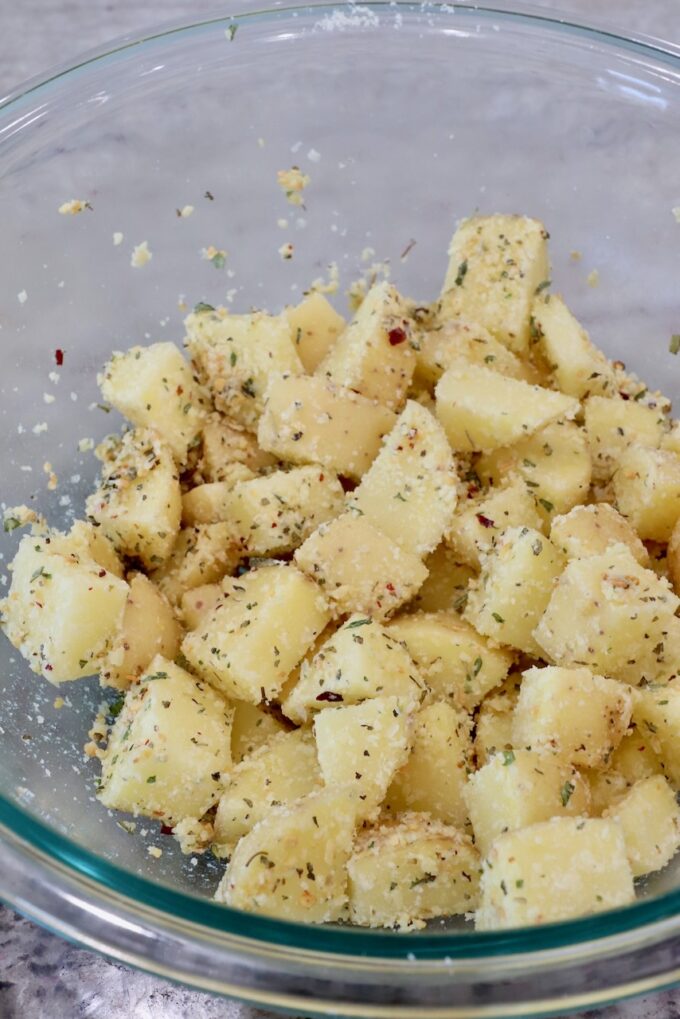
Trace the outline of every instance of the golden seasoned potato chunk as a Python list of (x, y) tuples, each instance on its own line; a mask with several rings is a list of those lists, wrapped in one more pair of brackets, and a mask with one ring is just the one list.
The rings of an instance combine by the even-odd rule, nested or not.
[(202, 585), (184, 592), (181, 599), (179, 610), (179, 615), (186, 629), (195, 630), (203, 619), (213, 611), (218, 601), (224, 600), (225, 594), (220, 584), (214, 583)]
[(124, 690), (139, 677), (156, 655), (172, 660), (177, 654), (181, 637), (181, 629), (170, 604), (158, 589), (144, 574), (136, 573), (129, 580), (129, 590), (120, 629), (101, 668), (100, 677), (102, 684)]
[(460, 560), (479, 569), (481, 555), (490, 551), (504, 530), (510, 527), (525, 526), (540, 530), (544, 527), (534, 495), (523, 479), (515, 474), (499, 477), (499, 487), (486, 490), (460, 504), (453, 517), (446, 542)]
[(460, 361), (489, 367), (507, 377), (533, 381), (533, 371), (514, 354), (490, 334), (488, 330), (478, 324), (459, 319), (451, 319), (439, 324), (432, 330), (419, 333), (417, 338), (416, 361), (416, 380), (432, 388), (445, 371), (455, 363)]
[(512, 725), (514, 709), (518, 698), (521, 679), (520, 673), (511, 673), (506, 681), (498, 688), (491, 691), (481, 703), (476, 719), (474, 747), (477, 767), (485, 765), (493, 754), (513, 749)]
[(623, 832), (627, 854), (634, 878), (662, 869), (672, 859), (680, 847), (680, 811), (676, 799), (676, 794), (663, 776), (657, 775), (638, 781), (627, 794), (614, 805), (605, 811), (605, 816), (619, 824)]
[(631, 445), (643, 446), (653, 449), (659, 448), (664, 428), (664, 415), (657, 409), (653, 409), (633, 400), (592, 396), (585, 400), (585, 428), (591, 452), (594, 478), (607, 481), (616, 469), (622, 453)]
[(172, 604), (178, 604), (187, 590), (217, 582), (223, 577), (234, 572), (238, 564), (241, 552), (231, 523), (219, 522), (188, 527), (181, 530), (171, 554), (160, 568), (152, 573), (152, 579)]
[(633, 719), (640, 733), (651, 745), (660, 758), (665, 773), (675, 788), (680, 788), (680, 687), (677, 680), (665, 685), (654, 685), (634, 690)]
[(671, 452), (631, 446), (619, 458), (618, 467), (613, 477), (613, 490), (617, 507), (642, 539), (663, 542), (669, 542), (676, 523), (680, 517), (680, 457)]
[(569, 395), (582, 399), (589, 395), (612, 396), (616, 393), (616, 381), (613, 367), (603, 354), (590, 340), (588, 334), (568, 309), (561, 296), (541, 293), (535, 297), (532, 306), (532, 324), (542, 352), (552, 372), (556, 388)]
[(274, 465), (277, 461), (273, 455), (259, 448), (255, 436), (228, 421), (219, 414), (213, 414), (204, 425), (202, 435), (202, 455), (200, 463), (201, 473), (207, 482), (215, 482), (232, 481), (234, 465), (239, 464), (255, 472)]
[(306, 373), (313, 373), (329, 351), (339, 336), (347, 327), (344, 319), (320, 292), (312, 292), (304, 297), (298, 305), (285, 309), (295, 348)]
[(628, 521), (613, 507), (607, 503), (576, 506), (568, 513), (553, 518), (550, 534), (551, 541), (563, 552), (568, 559), (578, 559), (603, 553), (614, 544), (621, 544), (627, 546), (634, 558), (643, 566), (648, 564), (648, 553), (640, 539)]
[(244, 701), (233, 701), (234, 712), (231, 736), (231, 751), (234, 764), (238, 763), (264, 745), (274, 736), (287, 731), (286, 727), (282, 721), (272, 713), (257, 705)]
[(466, 601), (469, 582), (477, 575), (477, 571), (467, 564), (460, 562), (456, 552), (445, 543), (441, 543), (424, 561), (428, 576), (413, 599), (407, 607), (407, 611), (421, 611), (429, 613), (444, 611), (462, 612)]

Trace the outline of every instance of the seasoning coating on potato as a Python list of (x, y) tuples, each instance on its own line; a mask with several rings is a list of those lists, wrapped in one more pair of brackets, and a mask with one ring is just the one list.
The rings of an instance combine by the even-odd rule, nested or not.
[(429, 574), (413, 599), (406, 608), (406, 611), (419, 611), (428, 612), (449, 611), (462, 612), (466, 601), (469, 582), (477, 575), (477, 571), (470, 565), (460, 562), (456, 553), (446, 543), (442, 543), (423, 562)]
[(556, 388), (569, 395), (582, 399), (590, 395), (613, 396), (616, 392), (616, 380), (612, 366), (599, 349), (593, 345), (586, 331), (575, 318), (559, 295), (545, 295), (541, 293), (535, 297), (532, 306), (532, 327), (540, 349), (551, 369)]
[(492, 337), (488, 330), (478, 324), (458, 319), (451, 319), (439, 324), (432, 330), (420, 332), (417, 337), (416, 358), (416, 380), (433, 387), (445, 371), (458, 361), (487, 366), (507, 377), (533, 381), (533, 371), (500, 342)]
[(541, 531), (543, 522), (537, 508), (536, 499), (521, 477), (511, 474), (499, 479), (499, 487), (486, 490), (460, 503), (453, 517), (446, 542), (460, 560), (471, 565), (478, 571), (482, 554), (490, 551), (503, 531), (510, 527), (527, 526)]
[(669, 578), (676, 593), (680, 592), (680, 517), (673, 530), (667, 548), (667, 563)]
[(220, 415), (213, 414), (203, 427), (202, 438), (202, 455), (200, 463), (201, 472), (207, 482), (219, 482), (232, 480), (234, 464), (240, 464), (254, 472), (276, 464), (276, 458), (271, 454), (259, 448), (255, 436), (239, 428), (233, 423), (228, 421)]
[(219, 522), (211, 524), (203, 524), (185, 528), (181, 530), (171, 554), (160, 568), (152, 573), (151, 577), (172, 604), (178, 604), (186, 590), (216, 582), (235, 571), (241, 554), (231, 523)]
[(575, 506), (570, 512), (553, 518), (550, 534), (551, 541), (570, 559), (584, 558), (603, 553), (614, 544), (626, 545), (636, 560), (643, 566), (647, 565), (649, 557), (644, 545), (628, 521), (613, 507), (607, 503)]
[(392, 430), (386, 437), (380, 452), (350, 497), (349, 506), (353, 512), (358, 512), (407, 552), (423, 556), (435, 548), (451, 523), (457, 500), (457, 474), (451, 449), (439, 422), (424, 408), (414, 401), (409, 401)]
[(124, 580), (125, 575), (125, 569), (112, 543), (105, 533), (98, 527), (83, 520), (75, 520), (71, 527), (70, 531), (65, 534), (55, 531), (50, 531), (50, 551), (81, 559), (91, 558), (108, 572)]
[(136, 573), (129, 580), (129, 590), (120, 629), (102, 666), (99, 676), (102, 684), (124, 690), (139, 677), (156, 655), (172, 660), (178, 652), (181, 635), (181, 628), (170, 605), (156, 586), (144, 574)]
[(529, 346), (531, 305), (537, 288), (550, 276), (547, 246), (548, 233), (540, 221), (523, 216), (492, 215), (472, 217), (461, 221), (451, 241), (449, 252), (449, 264), (440, 300), (441, 308), (439, 317), (444, 321), (449, 318), (467, 318), (485, 327), (502, 343), (517, 353), (525, 354)]
[(476, 719), (474, 748), (478, 768), (486, 764), (493, 754), (513, 749), (512, 728), (513, 713), (519, 694), (521, 675), (513, 672), (500, 687), (491, 691), (481, 703)]
[(186, 629), (191, 630), (197, 629), (201, 621), (213, 611), (218, 601), (224, 600), (225, 592), (220, 584), (214, 583), (199, 586), (184, 592), (182, 596), (178, 612), (180, 618)]
[(664, 765), (655, 748), (659, 745), (654, 735), (644, 725), (638, 726), (633, 718), (630, 728), (610, 757), (606, 771), (598, 770), (589, 770), (583, 773), (589, 782), (591, 794), (590, 816), (601, 816), (605, 810), (620, 800), (630, 789), (636, 783), (651, 776), (664, 775)]
[(623, 834), (618, 824), (609, 820), (558, 817), (499, 836), (493, 844), (483, 868), (481, 883), (481, 905), (476, 917), (476, 927), (480, 930), (504, 929), (568, 919), (622, 906), (634, 900), (633, 878), (626, 854)]
[(613, 477), (613, 489), (617, 508), (636, 530), (640, 538), (661, 542), (669, 542), (676, 523), (680, 517), (680, 457), (668, 451), (631, 446), (620, 456), (617, 469)]
[(639, 731), (650, 743), (659, 756), (666, 776), (676, 788), (680, 788), (680, 688), (677, 679), (666, 685), (643, 687), (634, 691), (633, 719)]
[(346, 323), (344, 319), (321, 293), (313, 292), (305, 296), (297, 306), (286, 308), (285, 313), (291, 328), (292, 339), (305, 372), (313, 373), (346, 327)]
[(259, 706), (245, 701), (233, 701), (234, 712), (231, 735), (231, 747), (232, 761), (236, 764), (265, 744), (274, 736), (287, 731), (282, 721), (273, 714)]
[(662, 869), (673, 857), (680, 847), (680, 812), (674, 791), (663, 776), (658, 775), (643, 779), (635, 784), (625, 796), (605, 812), (605, 816), (617, 822), (622, 828), (627, 854), (634, 878)]
[(269, 387), (265, 406), (258, 429), (258, 438), (261, 447), (292, 463), (317, 463), (353, 479), (360, 479), (379, 452), (382, 438), (393, 428), (396, 418), (391, 410), (350, 390), (335, 386), (322, 377), (276, 378)]
[(592, 458), (594, 479), (609, 480), (616, 469), (621, 455), (631, 444), (655, 449), (659, 447), (664, 429), (664, 415), (657, 409), (652, 409), (636, 401), (596, 396), (591, 396), (584, 401), (585, 416), (584, 423)]

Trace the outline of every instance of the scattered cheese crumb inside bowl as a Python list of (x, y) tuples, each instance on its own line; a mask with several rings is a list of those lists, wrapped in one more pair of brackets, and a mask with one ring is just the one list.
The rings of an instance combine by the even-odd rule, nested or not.
[[(662, 625), (644, 600), (602, 668), (588, 600), (602, 583), (626, 606), (642, 587), (658, 598), (680, 574), (671, 498), (680, 494), (673, 469), (680, 445), (667, 402), (680, 394), (680, 310), (674, 302), (680, 236), (677, 182), (666, 170), (680, 161), (680, 51), (669, 42), (627, 38), (499, 0), (495, 4), (285, 5), (266, 11), (230, 3), (229, 13), (121, 41), (20, 88), (0, 103), (2, 423), (2, 595), (24, 571), (32, 594), (21, 626), (3, 602), (2, 699), (0, 710), (0, 896), (26, 915), (91, 949), (192, 986), (298, 1014), (453, 1019), (567, 1013), (680, 981), (670, 944), (680, 931), (675, 798), (680, 772), (672, 751), (678, 686), (659, 665), (679, 652), (657, 633), (646, 659), (653, 682), (635, 684), (636, 644)], [(493, 285), (508, 301), (465, 301), (476, 279), (474, 236), (460, 218), (501, 213), (530, 217)], [(226, 598), (235, 628), (258, 599), (288, 619), (281, 636), (225, 664), (229, 633), (202, 642), (198, 623)], [(458, 481), (398, 490), (378, 459), (438, 417), (423, 450), (423, 469), (445, 473), (454, 454)], [(259, 909), (278, 843), (310, 846), (292, 882), (300, 902), (277, 885), (277, 913)], [(384, 325), (389, 386), (349, 356), (374, 317)], [(569, 741), (591, 706), (588, 743), (571, 743), (571, 759), (536, 768), (550, 741)], [(363, 732), (379, 733), (384, 754), (348, 775), (349, 753)], [(385, 655), (396, 690), (365, 693), (363, 663)], [(371, 798), (378, 783), (399, 818), (366, 835)], [(442, 641), (450, 640), (467, 663), (453, 702)], [(313, 509), (278, 531), (280, 501), (303, 500), (314, 490)], [(333, 410), (346, 425), (350, 443), (328, 429), (322, 450), (309, 432)], [(519, 613), (512, 578), (529, 563), (536, 587)], [(148, 513), (132, 527), (124, 493), (142, 489)], [(296, 828), (278, 802), (283, 776), (297, 794)], [(48, 654), (56, 625), (72, 653), (67, 666)], [(192, 749), (169, 776), (172, 742), (189, 736)], [(400, 576), (375, 601), (374, 576), (391, 568)], [(408, 703), (423, 681), (431, 693), (413, 721)], [(116, 616), (135, 640), (112, 638), (104, 622)], [(440, 331), (431, 316), (442, 291), (449, 324)], [(205, 644), (214, 659), (210, 683), (198, 678)], [(457, 501), (458, 527), (441, 543), (441, 527)], [(195, 768), (207, 742), (217, 757), (211, 772)], [(549, 787), (558, 803), (554, 816), (538, 808)], [(332, 847), (356, 836), (350, 863)], [(551, 267), (530, 254), (546, 246), (549, 230)], [(447, 362), (453, 348), (469, 351), (466, 365)], [(667, 597), (668, 632), (675, 633), (675, 601)], [(253, 819), (270, 782), (266, 816)], [(406, 906), (395, 910), (393, 872)], [(534, 604), (555, 585), (548, 609)]]

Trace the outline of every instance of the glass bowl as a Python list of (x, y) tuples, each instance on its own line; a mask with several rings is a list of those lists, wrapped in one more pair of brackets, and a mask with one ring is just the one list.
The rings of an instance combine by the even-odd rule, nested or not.
[[(553, 279), (600, 345), (673, 397), (679, 390), (680, 362), (668, 354), (669, 337), (680, 328), (676, 298), (680, 232), (671, 210), (680, 204), (680, 55), (672, 45), (620, 37), (508, 5), (375, 3), (338, 8), (322, 3), (261, 10), (234, 2), (218, 17), (125, 41), (20, 90), (0, 105), (0, 186), (2, 499), (44, 508), (52, 524), (64, 525), (80, 513), (97, 469), (89, 445), (121, 423), (99, 407), (95, 374), (111, 349), (158, 339), (182, 340), (183, 310), (200, 300), (275, 308), (295, 300), (314, 277), (340, 275), (339, 293), (373, 261), (389, 260), (396, 285), (421, 301), (435, 297), (443, 277), (447, 244), (456, 219), (475, 210), (517, 212), (542, 217), (552, 232)], [(94, 799), (95, 766), (81, 752), (102, 693), (94, 679), (54, 688), (32, 674), (3, 639), (0, 714), (0, 894), (20, 911), (61, 934), (120, 960), (201, 988), (300, 1013), (371, 1017), (485, 1017), (546, 1015), (657, 988), (680, 980), (680, 869), (671, 866), (641, 889), (642, 900), (626, 909), (568, 923), (495, 934), (439, 923), (417, 934), (306, 927), (238, 913), (209, 901), (220, 873), (206, 858), (187, 858), (143, 818), (132, 835)], [(276, 171), (294, 163), (311, 175), (303, 209), (289, 206), (276, 181)], [(146, 240), (154, 258), (142, 268), (131, 268), (131, 249)], [(75, 197), (92, 205), (78, 216), (58, 215), (59, 205)], [(222, 270), (200, 256), (210, 244), (229, 252)], [(5, 566), (19, 538), (11, 534), (1, 540)], [(282, 262), (279, 247), (292, 241), (294, 259)], [(46, 487), (51, 470), (59, 477), (55, 491)], [(188, 218), (175, 213), (189, 203), (196, 209)], [(159, 860), (147, 853), (150, 844), (163, 848)]]

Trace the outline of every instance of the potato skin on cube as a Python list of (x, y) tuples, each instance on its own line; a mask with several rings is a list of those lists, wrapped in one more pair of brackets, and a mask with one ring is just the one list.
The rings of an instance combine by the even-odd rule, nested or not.
[(172, 660), (178, 652), (182, 632), (171, 606), (155, 585), (144, 574), (136, 573), (129, 580), (129, 591), (120, 629), (100, 672), (101, 684), (121, 689), (127, 689), (131, 683), (138, 678), (156, 655)]
[(634, 878), (660, 870), (672, 859), (680, 847), (680, 812), (674, 791), (663, 776), (657, 775), (645, 778), (635, 784), (625, 796), (605, 811), (604, 816), (617, 822), (622, 828), (628, 857)]

